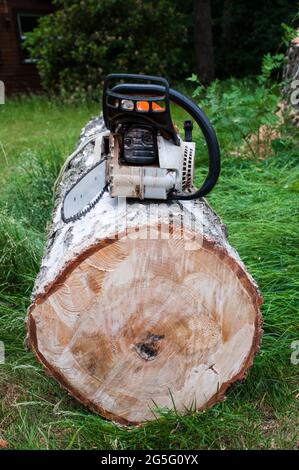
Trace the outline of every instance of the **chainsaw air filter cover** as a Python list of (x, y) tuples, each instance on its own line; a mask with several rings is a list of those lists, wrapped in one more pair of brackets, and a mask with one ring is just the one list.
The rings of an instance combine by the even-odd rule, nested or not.
[(158, 156), (156, 136), (155, 130), (150, 126), (137, 125), (132, 124), (128, 129), (123, 132), (123, 143), (122, 154), (124, 163), (143, 165), (148, 165), (158, 161)]

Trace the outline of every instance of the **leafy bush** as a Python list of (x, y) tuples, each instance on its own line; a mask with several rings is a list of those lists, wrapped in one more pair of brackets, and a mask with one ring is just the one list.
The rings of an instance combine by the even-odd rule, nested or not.
[[(64, 96), (79, 100), (85, 97), (92, 97), (98, 99), (103, 77), (110, 72), (128, 72), (160, 74), (177, 83), (191, 74), (195, 69), (193, 34), (193, 0), (83, 0), (54, 0), (56, 12), (41, 19), (39, 27), (32, 33), (28, 35), (27, 43), (34, 57), (40, 57), (38, 66), (44, 87), (48, 90), (59, 91)], [(297, 5), (291, 0), (267, 0), (263, 2), (256, 0), (250, 2), (243, 0), (213, 0), (212, 7), (215, 60), (217, 77), (221, 78), (234, 76), (239, 77), (258, 73), (262, 57), (269, 51), (274, 54), (281, 45), (282, 28), (286, 38), (290, 39), (296, 20)]]
[(86, 96), (99, 98), (103, 77), (112, 72), (150, 73), (179, 78), (188, 76), (188, 60), (185, 46), (188, 40), (188, 16), (176, 9), (175, 3), (170, 0), (143, 1), (139, 0), (88, 0), (84, 1), (64, 0), (55, 0), (56, 5), (63, 8), (59, 9), (53, 14), (42, 18), (38, 29), (28, 37), (28, 44), (35, 56), (40, 57), (38, 67), (44, 86), (48, 89), (60, 91), (64, 95), (79, 98)]
[[(204, 109), (215, 128), (223, 153), (240, 154), (240, 149), (245, 154), (255, 157), (261, 156), (261, 152), (271, 153), (271, 142), (278, 134), (278, 129), (281, 123), (278, 114), (279, 90), (277, 84), (270, 82), (271, 72), (280, 66), (284, 56), (279, 54), (273, 57), (268, 53), (263, 59), (261, 75), (255, 78), (239, 80), (233, 79), (222, 81), (216, 80), (205, 90), (201, 85), (197, 86), (193, 94), (194, 99), (198, 101), (200, 106)], [(198, 78), (194, 75), (189, 80), (195, 83)]]

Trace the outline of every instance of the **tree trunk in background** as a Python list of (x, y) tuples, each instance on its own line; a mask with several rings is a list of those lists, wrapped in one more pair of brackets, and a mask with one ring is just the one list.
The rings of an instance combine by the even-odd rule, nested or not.
[(211, 15), (211, 0), (194, 0), (194, 40), (196, 64), (197, 69), (196, 72), (201, 83), (207, 87), (215, 77), (214, 58)]
[(285, 83), (283, 90), (284, 99), (288, 106), (290, 106), (292, 120), (295, 125), (299, 126), (299, 29), (297, 35), (291, 42), (286, 55), (286, 62), (284, 66), (283, 73), (283, 80)]
[(221, 54), (221, 69), (220, 71), (222, 75), (224, 73), (229, 74), (230, 66), (228, 62), (228, 58), (231, 54), (231, 51), (233, 47), (232, 42), (231, 28), (232, 24), (233, 6), (233, 0), (224, 0), (221, 21), (221, 44), (220, 48)]
[(231, 37), (231, 22), (233, 6), (233, 0), (224, 0), (223, 5), (222, 17), (221, 28), (222, 32), (221, 37), (222, 41), (225, 41), (227, 48)]

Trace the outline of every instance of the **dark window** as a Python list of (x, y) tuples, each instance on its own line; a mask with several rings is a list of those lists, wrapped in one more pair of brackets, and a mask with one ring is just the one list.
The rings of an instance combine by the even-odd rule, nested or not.
[(32, 63), (36, 62), (36, 59), (30, 57), (29, 50), (25, 47), (24, 42), (26, 38), (26, 34), (34, 30), (38, 25), (38, 21), (41, 15), (37, 14), (30, 14), (25, 13), (23, 14), (18, 14), (17, 16), (19, 35), (21, 43), (22, 52), (23, 58), (23, 62), (28, 63)]

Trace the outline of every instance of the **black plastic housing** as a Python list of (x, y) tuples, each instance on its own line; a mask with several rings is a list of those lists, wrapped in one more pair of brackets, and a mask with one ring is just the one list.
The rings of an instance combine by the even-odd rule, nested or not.
[[(169, 92), (169, 85), (166, 79), (159, 77), (144, 75), (122, 74), (109, 74), (104, 81), (103, 98), (103, 114), (106, 127), (115, 133), (116, 126), (123, 123), (129, 123), (149, 125), (160, 131), (165, 132), (173, 141), (176, 146), (180, 144), (178, 137), (173, 125), (170, 113)], [(136, 94), (134, 91), (137, 84), (141, 86), (140, 81), (145, 82), (144, 84), (149, 87), (144, 95), (142, 92)], [(149, 105), (149, 110), (142, 110), (138, 109), (138, 104), (146, 101)], [(115, 84), (126, 79), (126, 84), (120, 84), (119, 87), (124, 85), (129, 88), (119, 89)], [(153, 90), (153, 93), (148, 93), (148, 90)], [(114, 82), (114, 88), (110, 87)]]

